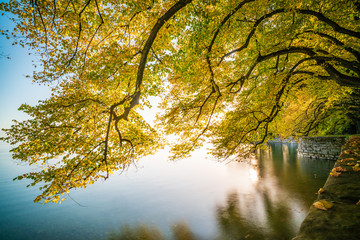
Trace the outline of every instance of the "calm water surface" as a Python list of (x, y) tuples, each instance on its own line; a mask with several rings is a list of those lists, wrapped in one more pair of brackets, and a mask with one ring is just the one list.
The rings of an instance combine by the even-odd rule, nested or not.
[(263, 150), (257, 158), (247, 162), (224, 164), (213, 160), (200, 151), (193, 154), (191, 158), (173, 162), (168, 161), (166, 151), (144, 159), (135, 167), (120, 175), (115, 173), (107, 182), (99, 182), (85, 189), (73, 191), (62, 204), (34, 204), (32, 200), (39, 194), (37, 188), (26, 188), (27, 181), (11, 181), (14, 177), (32, 169), (27, 166), (18, 166), (11, 158), (8, 145), (0, 142), (0, 239), (22, 240), (33, 239), (39, 240), (46, 239), (107, 239), (112, 236), (119, 235), (124, 226), (137, 232), (140, 226), (147, 231), (159, 232), (171, 240), (174, 229), (178, 227), (191, 233), (198, 239), (291, 239), (296, 233), (309, 207), (316, 197), (317, 190), (323, 185), (334, 162), (300, 159), (296, 155), (297, 144), (271, 144), (269, 150)]

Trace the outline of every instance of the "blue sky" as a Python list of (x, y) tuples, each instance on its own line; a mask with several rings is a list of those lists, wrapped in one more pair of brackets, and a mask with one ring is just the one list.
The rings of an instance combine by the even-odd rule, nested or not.
[[(39, 100), (47, 98), (50, 94), (49, 88), (45, 86), (40, 86), (37, 84), (32, 83), (31, 78), (25, 78), (26, 74), (31, 76), (34, 69), (33, 65), (33, 61), (37, 61), (35, 55), (29, 55), (29, 50), (18, 45), (12, 45), (13, 41), (8, 39), (0, 34), (0, 53), (10, 57), (11, 59), (4, 57), (0, 57), (0, 129), (5, 128), (9, 128), (12, 124), (11, 120), (15, 119), (19, 121), (27, 118), (27, 115), (17, 110), (20, 105), (24, 103), (35, 105)], [(155, 118), (155, 114), (158, 109), (156, 107), (160, 100), (156, 98), (152, 98), (151, 100), (154, 106), (152, 109), (146, 109), (140, 112), (151, 125)], [(14, 28), (14, 24), (9, 20), (5, 13), (3, 17), (0, 13), (0, 29), (4, 30), (8, 29), (10, 30)], [(4, 136), (4, 132), (0, 131), (0, 136)]]
[[(11, 124), (11, 120), (14, 119), (21, 120), (26, 118), (26, 114), (18, 111), (18, 107), (23, 103), (27, 103), (32, 105), (36, 104), (38, 100), (43, 99), (50, 95), (47, 87), (32, 83), (31, 79), (24, 77), (27, 75), (31, 75), (33, 70), (32, 60), (36, 60), (32, 55), (28, 56), (28, 50), (17, 45), (12, 47), (12, 41), (5, 38), (4, 36), (0, 35), (0, 52), (10, 57), (12, 59), (8, 59), (5, 57), (0, 57), (0, 128), (8, 128)], [(0, 16), (0, 29), (11, 29), (13, 25), (6, 16)], [(3, 132), (0, 132), (0, 136), (2, 136)]]

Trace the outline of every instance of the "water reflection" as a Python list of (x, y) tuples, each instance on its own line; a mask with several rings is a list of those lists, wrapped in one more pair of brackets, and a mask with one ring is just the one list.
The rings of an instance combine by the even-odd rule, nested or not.
[[(33, 204), (32, 200), (38, 193), (36, 189), (26, 188), (27, 183), (22, 181), (12, 181), (11, 179), (25, 170), (15, 165), (8, 154), (0, 151), (0, 239), (38, 239), (65, 239), (69, 240), (90, 239), (152, 239), (151, 237), (158, 239), (207, 239), (225, 240), (230, 239), (290, 239), (294, 236), (310, 205), (316, 197), (315, 193), (324, 183), (334, 162), (302, 159), (296, 157), (296, 144), (271, 144), (267, 150), (261, 150), (257, 158), (253, 158), (248, 163), (231, 163), (226, 165), (204, 158), (204, 152), (200, 152), (191, 158), (175, 162), (167, 162), (166, 150), (163, 156), (150, 157), (142, 161), (143, 167), (120, 175), (115, 175), (105, 183), (99, 182), (84, 190), (75, 190), (71, 196), (84, 207), (80, 207), (69, 199), (60, 205), (45, 205)], [(120, 231), (112, 231), (120, 226), (128, 226)], [(146, 223), (151, 225), (138, 225), (138, 223)], [(109, 230), (114, 233), (108, 235)]]
[[(297, 159), (296, 144), (289, 144), (271, 143), (268, 149), (259, 151), (257, 157), (249, 160), (248, 164), (228, 164), (237, 174), (247, 174), (247, 178), (232, 178), (236, 181), (240, 180), (245, 181), (238, 184), (239, 188), (228, 192), (226, 199), (223, 203), (217, 204), (213, 211), (215, 216), (216, 226), (215, 234), (210, 238), (205, 238), (200, 234), (194, 234), (196, 227), (182, 223), (173, 225), (171, 236), (164, 234), (157, 228), (143, 225), (131, 228), (127, 227), (114, 238), (108, 237), (112, 240), (123, 239), (162, 239), (197, 240), (201, 239), (230, 240), (251, 239), (255, 240), (270, 239), (284, 240), (293, 238), (296, 234), (299, 226), (306, 214), (307, 210), (315, 198), (317, 189), (324, 184), (330, 170), (334, 163), (330, 161)], [(150, 236), (161, 236), (161, 238), (143, 238), (145, 231)], [(242, 171), (237, 170), (240, 166)]]
[(220, 229), (220, 235), (217, 239), (250, 239), (265, 239), (265, 235), (261, 228), (247, 219), (247, 218), (240, 208), (239, 199), (237, 193), (233, 193), (228, 196), (227, 202), (226, 206), (218, 207), (217, 212), (217, 219), (218, 225)]
[[(282, 205), (274, 206), (265, 193), (263, 198), (266, 209), (266, 220), (269, 225), (270, 231), (266, 228), (260, 226), (255, 222), (249, 221), (247, 214), (243, 212), (240, 206), (239, 197), (237, 193), (228, 194), (226, 205), (217, 207), (216, 214), (217, 225), (219, 229), (217, 230), (218, 234), (210, 239), (219, 240), (236, 240), (247, 239), (252, 240), (275, 239), (279, 240), (284, 239), (291, 239), (294, 235), (289, 222), (285, 221), (290, 217), (290, 212), (286, 205)], [(124, 226), (120, 231), (116, 232), (116, 231), (109, 234), (108, 240), (166, 240), (166, 234), (162, 233), (158, 227), (149, 225), (142, 224), (132, 227), (128, 226)], [(184, 222), (173, 224), (172, 231), (172, 239), (177, 240), (199, 240), (204, 239), (194, 234), (189, 226)]]
[(297, 148), (292, 145), (294, 144), (270, 144), (266, 155), (264, 152), (258, 157), (260, 168), (267, 171), (261, 171), (261, 177), (268, 178), (266, 179), (276, 178), (276, 185), (283, 190), (287, 192), (290, 198), (297, 199), (306, 204), (304, 205), (310, 206), (315, 197), (313, 194), (317, 192), (318, 188), (324, 184), (328, 176), (330, 169), (334, 166), (334, 161), (323, 160), (305, 159), (297, 157)]
[(134, 227), (126, 226), (122, 227), (122, 230), (118, 232), (113, 232), (109, 234), (108, 240), (141, 240), (164, 240), (165, 238), (164, 236), (158, 228), (154, 226), (141, 225)]
[[(117, 232), (113, 232), (109, 234), (108, 240), (165, 240), (167, 239), (164, 234), (160, 230), (160, 229), (155, 226), (151, 226), (143, 224), (133, 227), (127, 226), (123, 226), (121, 230)], [(200, 240), (194, 234), (189, 227), (185, 222), (180, 222), (173, 225), (172, 230), (172, 239), (177, 240)]]

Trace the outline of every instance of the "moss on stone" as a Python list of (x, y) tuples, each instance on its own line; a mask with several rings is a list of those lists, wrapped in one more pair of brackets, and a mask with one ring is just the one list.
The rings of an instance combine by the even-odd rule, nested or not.
[(326, 211), (318, 209), (313, 206), (310, 209), (307, 216), (301, 225), (298, 235), (292, 240), (338, 240), (342, 239), (351, 240), (360, 239), (360, 205), (357, 205), (360, 199), (360, 171), (356, 172), (353, 171), (351, 164), (360, 164), (360, 137), (351, 137), (344, 146), (337, 162), (335, 163), (333, 171), (336, 171), (336, 167), (340, 167), (347, 170), (346, 172), (342, 172), (338, 177), (333, 176), (329, 176), (323, 188), (324, 190), (318, 197), (317, 201), (323, 199), (331, 202), (335, 205)]

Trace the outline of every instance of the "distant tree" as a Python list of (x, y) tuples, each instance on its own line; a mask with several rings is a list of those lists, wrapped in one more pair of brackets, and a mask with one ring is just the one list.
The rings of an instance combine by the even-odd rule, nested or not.
[[(41, 170), (17, 177), (33, 179), (31, 186), (43, 181), (42, 192), (34, 201), (59, 201), (60, 197), (72, 188), (85, 187), (99, 179), (106, 179), (114, 171), (124, 169), (140, 157), (151, 154), (164, 144), (160, 132), (178, 135), (178, 140), (173, 146), (174, 157), (184, 157), (207, 140), (213, 144), (212, 153), (221, 158), (241, 155), (251, 143), (256, 146), (275, 136), (284, 137), (342, 132), (341, 126), (349, 126), (360, 117), (354, 110), (352, 94), (360, 87), (360, 39), (359, 2), (347, 0), (217, 0), (138, 0), (132, 1), (116, 0), (95, 0), (11, 1), (0, 4), (0, 9), (13, 17), (16, 27), (11, 34), (17, 37), (17, 43), (37, 51), (40, 61), (32, 77), (34, 82), (52, 86), (52, 96), (35, 106), (23, 105), (19, 109), (29, 114), (30, 120), (15, 122), (2, 139), (14, 145), (12, 152), (14, 158), (30, 164), (44, 164)], [(164, 111), (155, 129), (142, 119), (137, 110), (151, 105), (148, 99), (152, 96), (162, 97), (161, 107)]]

